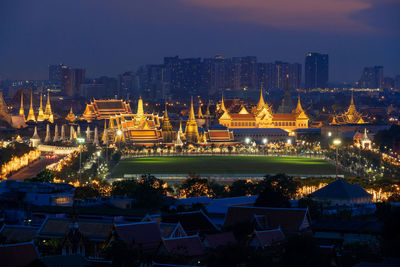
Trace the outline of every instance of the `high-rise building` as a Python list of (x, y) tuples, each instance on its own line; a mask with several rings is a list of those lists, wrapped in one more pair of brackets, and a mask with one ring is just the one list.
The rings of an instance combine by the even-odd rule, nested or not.
[(383, 84), (383, 67), (381, 66), (376, 66), (372, 67), (365, 67), (363, 70), (359, 83), (358, 83), (360, 88), (382, 88)]
[(394, 81), (394, 85), (395, 89), (400, 90), (400, 75), (396, 75)]
[(286, 87), (287, 80), (287, 76), (289, 76), (288, 84), (290, 89), (296, 89), (301, 88), (301, 76), (302, 72), (301, 70), (302, 66), (298, 63), (290, 63), (278, 61), (273, 62), (275, 63), (258, 63), (258, 87), (264, 90), (275, 89), (282, 89)]
[(305, 63), (305, 89), (322, 88), (328, 88), (329, 72), (329, 58), (327, 54), (314, 53), (310, 52), (306, 54)]
[(74, 96), (75, 94), (75, 96), (79, 95), (80, 86), (85, 83), (85, 69), (74, 69), (75, 75)]
[(49, 81), (53, 81), (51, 82), (57, 81), (61, 81), (62, 79), (62, 70), (65, 65), (61, 64), (57, 64), (59, 65), (49, 65)]
[(61, 83), (62, 93), (67, 96), (74, 96), (75, 94), (75, 73), (74, 69), (66, 66), (63, 66), (62, 69), (62, 76)]
[(248, 56), (244, 57), (232, 57), (233, 73), (233, 89), (238, 90), (244, 89), (253, 90), (257, 90), (257, 58), (253, 56)]

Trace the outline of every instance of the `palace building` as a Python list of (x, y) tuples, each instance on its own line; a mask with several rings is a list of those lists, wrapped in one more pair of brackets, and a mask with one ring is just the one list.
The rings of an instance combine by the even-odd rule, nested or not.
[(96, 120), (110, 119), (113, 116), (124, 114), (132, 114), (130, 106), (123, 100), (110, 99), (108, 100), (94, 100), (87, 104), (84, 112), (82, 115), (82, 119), (90, 122)]
[[(138, 102), (138, 106), (136, 115), (131, 113), (129, 105), (125, 104), (129, 107), (129, 113), (117, 114), (108, 118), (109, 120), (108, 137), (111, 133), (112, 138), (116, 141), (127, 141), (135, 143), (146, 144), (151, 144), (158, 143), (163, 141), (163, 134), (161, 128), (161, 119), (159, 116), (152, 114), (145, 114), (143, 107), (143, 100), (140, 98)], [(119, 131), (121, 134), (117, 135)], [(121, 101), (121, 103), (126, 103)]]
[[(231, 129), (235, 132), (235, 129), (250, 128), (280, 128), (292, 133), (295, 129), (304, 128), (308, 128), (309, 119), (302, 107), (299, 96), (296, 108), (289, 113), (274, 113), (271, 106), (264, 101), (263, 95), (261, 90), (260, 98), (257, 105), (252, 107), (250, 111), (243, 105), (241, 105), (240, 111), (236, 113), (229, 111), (235, 109), (234, 105), (227, 108), (222, 97), (221, 104), (218, 106), (219, 112), (223, 114), (219, 117), (219, 123)], [(283, 110), (287, 109), (286, 104)]]
[(357, 110), (355, 106), (354, 101), (353, 92), (351, 96), (351, 101), (348, 110), (342, 114), (333, 117), (331, 124), (340, 124), (338, 125), (345, 124), (362, 124), (366, 123), (364, 119), (360, 113)]

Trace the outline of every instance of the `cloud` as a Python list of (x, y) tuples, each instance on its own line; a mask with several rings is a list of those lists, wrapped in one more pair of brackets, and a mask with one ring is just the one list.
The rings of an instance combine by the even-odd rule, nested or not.
[(363, 30), (368, 30), (369, 26), (361, 21), (354, 18), (352, 15), (363, 10), (369, 9), (372, 5), (371, 1), (361, 0), (245, 0), (179, 0), (184, 4), (213, 11), (217, 10), (219, 18), (231, 20), (238, 20), (279, 28), (303, 29), (334, 30), (342, 31)]

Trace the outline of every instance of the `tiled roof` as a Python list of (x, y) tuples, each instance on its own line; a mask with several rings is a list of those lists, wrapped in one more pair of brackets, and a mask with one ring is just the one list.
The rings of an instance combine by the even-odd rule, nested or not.
[(180, 222), (183, 228), (188, 235), (191, 235), (199, 233), (208, 233), (208, 234), (217, 232), (218, 230), (214, 224), (210, 220), (207, 215), (206, 215), (201, 211), (197, 211), (193, 212), (184, 212), (175, 214), (167, 215), (162, 218), (162, 222), (169, 223), (175, 223)]
[(278, 113), (273, 115), (273, 121), (274, 121), (293, 120), (293, 122), (296, 118), (297, 117), (293, 114), (280, 114)]
[(230, 243), (236, 243), (236, 240), (232, 232), (224, 232), (226, 233), (221, 233), (206, 235), (206, 239), (208, 242), (210, 246), (210, 247), (215, 248), (219, 246), (224, 246), (229, 244)]
[(285, 232), (292, 233), (301, 231), (304, 223), (309, 224), (310, 222), (309, 214), (307, 209), (281, 208), (248, 207), (240, 207), (232, 206), (228, 208), (228, 210), (224, 224), (225, 227), (233, 226), (235, 224), (243, 222), (249, 222), (254, 219), (254, 215), (265, 215), (267, 219), (268, 227), (271, 228), (276, 228), (280, 227), (284, 233)]
[(19, 243), (15, 244), (5, 245), (0, 245), (0, 265), (3, 267), (11, 267), (26, 266), (28, 265), (38, 258), (38, 254), (36, 249), (33, 243)]
[(32, 241), (35, 236), (36, 236), (38, 229), (39, 228), (34, 227), (10, 225), (3, 225), (3, 226), (0, 231), (0, 236), (3, 240), (3, 243), (19, 243), (28, 242)]
[(101, 100), (97, 100), (93, 103), (98, 106), (99, 109), (115, 109), (122, 110), (126, 108), (124, 106), (122, 100), (107, 100), (103, 101)]
[[(113, 221), (93, 220), (86, 219), (84, 220), (78, 220), (79, 229), (85, 238), (86, 238), (98, 241), (104, 241), (108, 237), (113, 225)], [(45, 220), (45, 221), (39, 231), (39, 236), (44, 237), (49, 237), (60, 238), (64, 236), (68, 232), (71, 219), (59, 218), (49, 218)]]
[(115, 225), (115, 231), (118, 237), (126, 243), (130, 245), (139, 246), (146, 251), (152, 251), (157, 249), (161, 241), (161, 234), (160, 229), (157, 222), (153, 221), (148, 222), (143, 222), (127, 224), (119, 225)]
[(255, 121), (255, 119), (254, 115), (250, 114), (229, 114), (233, 120), (243, 120), (243, 119)]
[(259, 231), (255, 231), (255, 234), (260, 243), (263, 247), (272, 245), (272, 244), (283, 241), (285, 238), (285, 237), (283, 233), (280, 229), (273, 229), (271, 230)]
[(363, 189), (360, 185), (356, 184), (351, 184), (342, 179), (339, 179), (312, 193), (311, 196), (314, 197), (324, 199), (349, 199), (373, 197)]
[(165, 246), (170, 253), (175, 254), (183, 255), (191, 257), (203, 256), (205, 254), (204, 251), (203, 247), (199, 238), (196, 234), (192, 236), (173, 238), (163, 239)]

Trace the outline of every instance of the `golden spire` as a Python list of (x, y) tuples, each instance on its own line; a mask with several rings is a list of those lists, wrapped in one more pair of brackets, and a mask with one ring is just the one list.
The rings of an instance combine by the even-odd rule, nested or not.
[(21, 89), (21, 103), (19, 113), (19, 115), (24, 117), (24, 121), (25, 119), (24, 111), (23, 102), (23, 92)]
[(193, 97), (191, 97), (191, 104), (189, 117), (189, 121), (193, 122), (194, 120), (195, 122), (195, 116), (193, 104)]
[(300, 113), (304, 112), (304, 111), (301, 104), (300, 95), (298, 95), (298, 99), (297, 106), (295, 110), (296, 115), (297, 114), (301, 114)]
[(40, 122), (44, 121), (44, 116), (42, 104), (42, 92), (40, 95), (40, 103), (38, 113), (37, 121), (41, 121)]
[(260, 96), (259, 101), (257, 105), (257, 110), (261, 110), (265, 105), (265, 102), (263, 96), (263, 92), (261, 88), (260, 92)]
[(206, 113), (206, 117), (210, 117), (211, 116), (209, 106), (210, 108), (210, 101), (209, 99), (207, 106)]
[(199, 105), (198, 114), (198, 118), (203, 118), (204, 117), (202, 113), (201, 104)]
[(138, 102), (138, 107), (136, 117), (141, 118), (144, 114), (143, 103), (143, 99), (142, 101), (141, 95)]
[(33, 94), (31, 89), (31, 93), (30, 106), (29, 111), (27, 119), (27, 121), (32, 121), (36, 122), (36, 120), (33, 108)]
[(193, 143), (197, 143), (199, 140), (199, 136), (197, 123), (195, 119), (193, 104), (193, 96), (191, 99), (191, 105), (189, 118), (186, 124), (185, 132), (185, 136), (187, 141)]
[(44, 115), (45, 120), (47, 120), (52, 123), (54, 122), (54, 118), (52, 112), (50, 102), (50, 90), (47, 90), (47, 99)]
[(68, 121), (73, 122), (76, 120), (76, 117), (73, 112), (72, 106), (71, 105), (70, 111), (66, 118), (64, 118)]
[(226, 106), (225, 108), (224, 101), (223, 94), (222, 92), (221, 105), (220, 109), (224, 111), (227, 111)]

